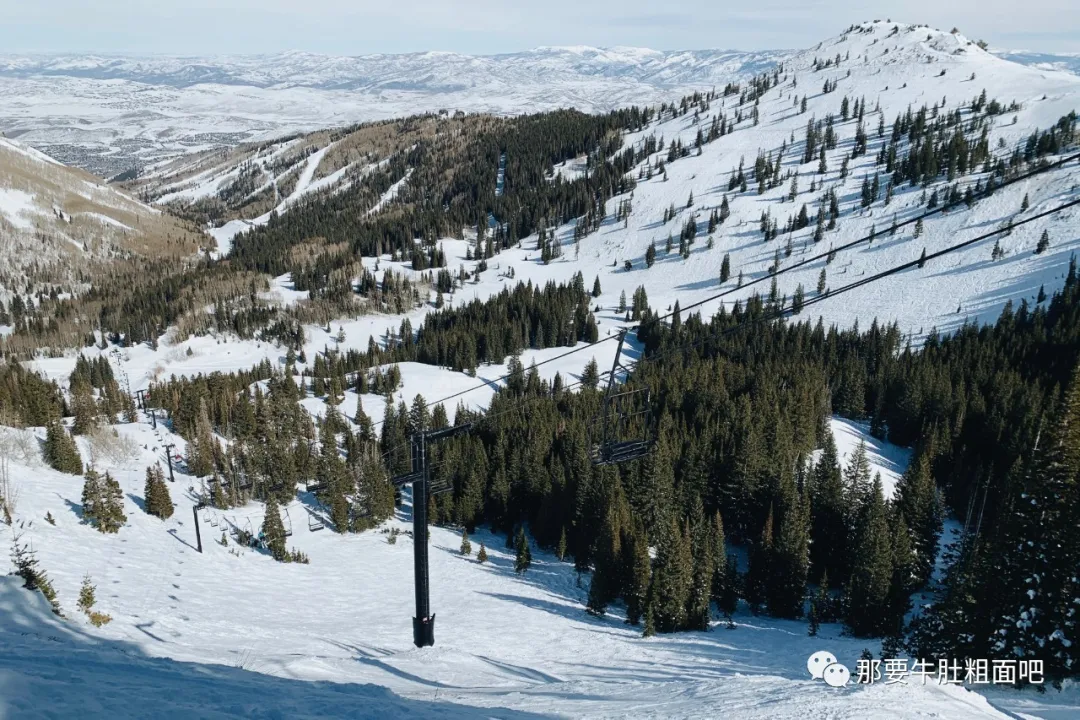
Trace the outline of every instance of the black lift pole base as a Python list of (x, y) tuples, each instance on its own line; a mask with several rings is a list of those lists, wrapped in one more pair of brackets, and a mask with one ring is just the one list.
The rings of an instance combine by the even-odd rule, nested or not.
[(414, 643), (418, 648), (434, 645), (434, 630), (435, 616), (433, 615), (429, 618), (413, 618)]

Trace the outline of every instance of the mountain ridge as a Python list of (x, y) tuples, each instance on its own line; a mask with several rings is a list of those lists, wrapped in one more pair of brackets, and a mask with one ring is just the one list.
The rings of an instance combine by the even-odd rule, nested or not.
[(529, 62), (542, 62), (549, 71), (554, 60), (568, 63), (564, 71), (575, 71), (585, 76), (608, 75), (612, 67), (626, 73), (638, 70), (642, 79), (678, 64), (680, 71), (661, 79), (672, 83), (705, 81), (699, 73), (714, 70), (729, 74), (732, 63), (770, 63), (793, 52), (788, 50), (747, 51), (714, 49), (661, 51), (639, 47), (542, 46), (518, 52), (483, 55), (433, 50), (419, 52), (335, 55), (292, 50), (276, 53), (232, 55), (208, 55), (30, 54), (0, 55), (0, 77), (28, 78), (38, 76), (59, 76), (99, 80), (122, 80), (182, 88), (200, 84), (246, 85), (256, 87), (312, 87), (320, 89), (359, 87), (392, 73), (434, 69), (423, 65), (427, 62), (455, 63), (455, 67), (445, 73), (499, 74), (503, 70), (528, 70)]

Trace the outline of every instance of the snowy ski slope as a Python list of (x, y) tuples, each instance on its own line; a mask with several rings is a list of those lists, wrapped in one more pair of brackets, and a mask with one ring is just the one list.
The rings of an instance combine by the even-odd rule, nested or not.
[[(418, 651), (411, 645), (411, 539), (404, 535), (393, 546), (377, 531), (354, 536), (308, 531), (309, 512), (321, 512), (305, 492), (288, 506), (292, 545), (310, 555), (311, 565), (282, 565), (259, 553), (213, 542), (232, 526), (259, 526), (262, 504), (204, 515), (202, 556), (195, 553), (191, 509), (197, 481), (181, 474), (170, 488), (178, 512), (163, 523), (140, 510), (145, 466), (161, 459), (166, 440), (183, 449), (183, 440), (143, 423), (116, 426), (134, 444), (129, 457), (99, 457), (98, 468), (112, 471), (124, 490), (128, 524), (115, 536), (103, 536), (79, 521), (80, 479), (45, 468), (33, 441), (11, 464), (21, 494), (15, 524), (53, 578), (69, 621), (60, 625), (33, 595), (0, 581), (0, 666), (0, 713), (144, 717), (147, 706), (175, 716), (546, 717), (922, 718), (1075, 717), (1080, 713), (1080, 691), (1038, 696), (994, 689), (981, 694), (935, 684), (838, 689), (809, 680), (804, 661), (815, 650), (828, 649), (851, 668), (867, 642), (841, 637), (838, 626), (823, 626), (820, 637), (808, 638), (805, 624), (735, 614), (736, 628), (643, 639), (615, 613), (597, 620), (583, 611), (588, 578), (578, 584), (572, 567), (536, 548), (533, 569), (518, 577), (501, 538), (478, 530), (472, 546), (485, 542), (492, 561), (484, 566), (459, 555), (457, 532), (432, 528), (432, 606), (437, 614), (436, 647)], [(820, 195), (807, 190), (818, 163), (799, 166), (800, 198), (784, 203), (787, 187), (729, 197), (732, 215), (715, 233), (712, 250), (700, 231), (688, 260), (662, 252), (669, 231), (677, 237), (691, 211), (703, 222), (725, 193), (730, 170), (789, 141), (784, 168), (794, 168), (808, 117), (837, 114), (842, 96), (866, 97), (869, 149), (840, 182), (840, 153), (849, 152), (854, 123), (839, 123), (840, 141), (824, 180), (842, 196), (840, 226), (815, 247), (808, 228), (795, 234), (788, 263), (879, 230), (874, 244), (839, 253), (826, 272), (833, 287), (944, 247), (1078, 196), (1078, 165), (1062, 168), (925, 223), (924, 236), (914, 240), (910, 226), (891, 238), (885, 231), (895, 211), (900, 221), (915, 215), (921, 189), (900, 189), (890, 206), (856, 210), (859, 187), (879, 147), (874, 109), (879, 103), (888, 126), (897, 114), (946, 99), (949, 110), (980, 94), (1022, 107), (997, 119), (990, 144), (1011, 146), (1080, 105), (1080, 77), (1006, 62), (949, 33), (881, 22), (790, 57), (784, 65), (791, 79), (762, 97), (758, 126), (749, 124), (666, 167), (669, 175), (638, 183), (627, 225), (609, 222), (574, 248), (572, 224), (559, 228), (564, 256), (544, 267), (532, 237), (489, 261), (490, 270), (447, 299), (452, 305), (488, 296), (518, 281), (568, 280), (576, 271), (601, 280), (598, 318), (602, 339), (626, 323), (617, 309), (619, 296), (644, 284), (653, 308), (695, 302), (734, 286), (740, 270), (746, 283), (762, 277), (786, 237), (763, 243), (757, 223), (764, 208), (780, 221)], [(1075, 211), (1018, 229), (1000, 241), (1006, 257), (991, 262), (992, 240), (806, 310), (842, 326), (894, 320), (915, 337), (971, 319), (990, 320), (1006, 303), (1060, 287), (1070, 254), (1080, 245)], [(106, 352), (118, 374), (136, 390), (163, 376), (247, 369), (264, 358), (283, 368), (285, 351), (268, 343), (209, 336)], [(466, 405), (485, 407), (506, 366), (481, 366), (476, 377), (407, 362), (398, 396), (408, 401), (419, 391), (431, 402), (460, 391)], [(403, 316), (370, 315), (306, 329), (309, 360), (344, 331), (343, 348), (360, 348), (398, 328)], [(865, 437), (873, 464), (891, 487), (907, 463), (907, 450), (877, 443), (856, 423), (832, 421), (841, 456)], [(609, 365), (615, 344), (607, 342), (540, 368), (542, 376), (574, 380), (590, 357)], [(73, 605), (84, 572), (97, 582), (100, 609), (115, 619), (99, 631), (87, 626)], [(655, 124), (626, 142), (654, 133), (692, 143), (698, 128), (692, 114)], [(777, 278), (780, 292), (790, 296), (799, 283), (812, 295), (823, 261)], [(74, 356), (35, 360), (34, 367), (63, 383), (75, 365)], [(382, 418), (383, 398), (347, 393), (342, 411), (351, 416), (358, 401), (376, 422)], [(271, 302), (304, 302), (284, 277), (274, 280)], [(442, 241), (452, 270), (465, 262), (467, 239)], [(563, 354), (565, 347), (522, 353), (524, 366)], [(810, 64), (839, 53), (851, 60), (815, 74)], [(719, 269), (724, 253), (731, 255), (733, 279), (720, 288)], [(1050, 250), (1039, 256), (1031, 252), (1043, 228), (1052, 236)], [(642, 255), (653, 240), (660, 250), (655, 267), (646, 270)], [(725, 302), (768, 290), (768, 282), (730, 294)], [(714, 101), (710, 113), (735, 114), (731, 99)], [(408, 504), (388, 526), (410, 527)], [(411, 274), (403, 265), (382, 257), (379, 268)], [(838, 80), (837, 92), (820, 94), (825, 78)], [(407, 313), (415, 328), (431, 307)], [(679, 212), (666, 226), (659, 221), (672, 203)], [(805, 116), (792, 101), (809, 92)], [(322, 401), (307, 399), (304, 407), (319, 415)], [(1020, 214), (1024, 193), (1032, 206)]]
[[(323, 513), (307, 492), (288, 505), (289, 544), (310, 555), (310, 565), (280, 564), (261, 552), (215, 542), (233, 527), (257, 529), (262, 519), (261, 503), (226, 511), (202, 510), (203, 555), (195, 552), (191, 491), (199, 482), (179, 472), (170, 490), (177, 507), (173, 518), (163, 522), (141, 511), (145, 465), (162, 461), (164, 442), (184, 443), (161, 426), (155, 431), (143, 423), (115, 427), (134, 449), (98, 457), (97, 468), (110, 471), (122, 485), (127, 522), (117, 535), (103, 535), (79, 521), (80, 479), (45, 468), (36, 450), (11, 462), (12, 474), (21, 493), (14, 530), (35, 552), (56, 586), (67, 621), (52, 618), (38, 596), (18, 588), (13, 578), (0, 581), (0, 642), (0, 712), (14, 717), (78, 713), (98, 717), (189, 716), (371, 717), (538, 717), (833, 718), (1004, 718), (1001, 707), (1033, 701), (1031, 694), (1001, 693), (992, 702), (964, 689), (933, 684), (834, 689), (808, 678), (805, 658), (824, 648), (853, 668), (866, 642), (840, 637), (839, 626), (824, 626), (816, 639), (807, 636), (805, 623), (768, 620), (737, 612), (736, 628), (644, 638), (615, 614), (597, 620), (583, 612), (588, 578), (578, 585), (572, 564), (534, 549), (534, 566), (523, 576), (513, 574), (513, 556), (501, 538), (481, 530), (471, 539), (475, 551), (485, 542), (490, 559), (484, 566), (459, 554), (457, 532), (433, 527), (431, 543), (432, 609), (437, 613), (436, 647), (418, 650), (411, 645), (412, 539), (405, 534), (393, 545), (379, 532), (340, 536), (329, 530), (308, 532), (308, 513)], [(88, 573), (99, 588), (97, 609), (114, 617), (102, 630), (92, 629), (74, 606), (81, 578)], [(386, 527), (410, 528), (408, 503)], [(1077, 698), (1068, 693), (1042, 701), (1051, 710)], [(84, 437), (79, 440), (84, 458), (91, 454)], [(2, 533), (5, 551), (13, 533)]]

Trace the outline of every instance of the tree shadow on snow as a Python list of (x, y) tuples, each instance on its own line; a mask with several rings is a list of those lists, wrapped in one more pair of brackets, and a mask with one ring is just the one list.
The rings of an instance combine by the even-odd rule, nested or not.
[(66, 498), (62, 498), (66, 506), (79, 518), (81, 522), (84, 521), (83, 509), (83, 505), (72, 501)]
[(127, 496), (141, 511), (146, 512), (146, 507), (144, 498), (139, 497), (132, 493), (126, 493)]
[(478, 707), (452, 702), (404, 698), (381, 686), (343, 682), (307, 681), (273, 676), (219, 664), (182, 662), (148, 655), (135, 643), (102, 638), (76, 625), (55, 619), (41, 595), (23, 589), (18, 578), (0, 578), (0, 613), (5, 619), (0, 635), (5, 652), (0, 654), (0, 675), (15, 680), (5, 684), (4, 704), (17, 712), (63, 716), (84, 715), (113, 718), (145, 718), (147, 707), (154, 707), (154, 715), (164, 717), (256, 717), (320, 718), (327, 717), (376, 718), (416, 717), (461, 720), (478, 717), (501, 718), (508, 720), (540, 720), (551, 715), (492, 707)]

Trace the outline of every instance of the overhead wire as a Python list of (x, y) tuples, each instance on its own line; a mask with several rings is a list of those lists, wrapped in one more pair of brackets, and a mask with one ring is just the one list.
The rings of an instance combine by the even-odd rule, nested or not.
[[(838, 296), (927, 263), (933, 260), (968, 247), (1027, 224), (1080, 205), (1080, 197), (1010, 224), (957, 243), (914, 260), (902, 263), (834, 289), (828, 289), (820, 294), (804, 301), (800, 309), (827, 301)], [(691, 343), (683, 343), (667, 350), (632, 362), (625, 370), (629, 374), (645, 363), (655, 363), (674, 354), (681, 354), (704, 343), (759, 325), (798, 314), (793, 305), (776, 308), (757, 317), (715, 333), (709, 333), (705, 337)], [(547, 396), (535, 396), (528, 398), (522, 398), (509, 407), (494, 413), (486, 413), (476, 422), (484, 422), (521, 409), (525, 404), (547, 398)], [(562, 387), (563, 392), (585, 385), (586, 381), (580, 380)], [(384, 458), (405, 446), (400, 444), (382, 453)], [(663, 316), (657, 316), (656, 320), (661, 321), (672, 317), (674, 312)], [(598, 380), (611, 375), (611, 370), (598, 374)], [(434, 405), (441, 404), (442, 400), (429, 404)], [(594, 347), (596, 343), (584, 347)], [(697, 307), (700, 303), (689, 307)]]
[[(873, 232), (868, 235), (770, 272), (736, 287), (731, 288), (679, 308), (679, 312), (684, 312), (724, 298), (770, 279), (801, 268), (818, 261), (878, 238), (881, 233)], [(1080, 160), (1080, 152), (1005, 180), (999, 185), (1000, 189), (1061, 167), (1070, 162)], [(598, 345), (618, 338), (617, 334), (600, 339), (593, 343), (577, 347), (542, 361), (533, 363), (531, 367), (540, 367), (575, 354), (594, 348)], [(513, 373), (507, 374), (462, 390), (431, 402), (430, 406), (438, 405), (511, 378)], [(944, 203), (938, 207), (919, 214), (896, 224), (897, 229), (916, 223), (921, 220), (954, 209), (954, 205)], [(675, 314), (674, 310), (656, 318), (660, 322), (672, 318)], [(1011, 223), (1011, 228), (1030, 222), (1031, 218)], [(628, 331), (641, 328), (638, 324), (627, 327)], [(385, 421), (381, 420), (372, 424), (372, 428), (382, 425)], [(980, 236), (971, 242), (976, 242), (984, 237)], [(1046, 216), (1040, 213), (1035, 219)]]

